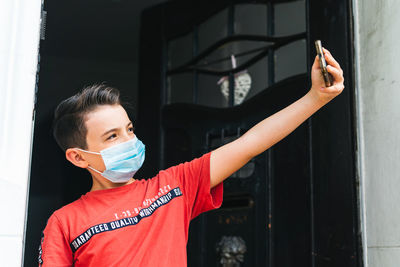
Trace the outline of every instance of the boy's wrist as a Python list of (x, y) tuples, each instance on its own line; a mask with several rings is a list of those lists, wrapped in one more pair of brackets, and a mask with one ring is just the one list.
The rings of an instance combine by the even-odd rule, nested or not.
[(326, 105), (330, 100), (331, 99), (326, 99), (326, 98), (320, 95), (316, 89), (311, 87), (311, 88), (305, 96), (308, 100), (308, 102), (318, 110), (319, 109)]
[(330, 100), (323, 97), (319, 94), (315, 88), (311, 87), (311, 88), (306, 95), (306, 96), (312, 104), (318, 106), (318, 108), (322, 107), (323, 106), (329, 102)]

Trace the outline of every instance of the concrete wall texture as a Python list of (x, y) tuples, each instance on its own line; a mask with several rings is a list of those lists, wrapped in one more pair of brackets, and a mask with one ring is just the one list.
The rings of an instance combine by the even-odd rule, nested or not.
[(400, 128), (400, 67), (398, 63), (400, 42), (400, 19), (398, 15), (400, 11), (400, 1), (396, 0), (379, 1), (375, 0), (354, 0), (356, 49), (357, 88), (359, 151), (359, 167), (361, 179), (364, 247), (366, 266), (373, 267), (397, 267), (400, 263), (400, 167), (400, 140), (399, 136)]

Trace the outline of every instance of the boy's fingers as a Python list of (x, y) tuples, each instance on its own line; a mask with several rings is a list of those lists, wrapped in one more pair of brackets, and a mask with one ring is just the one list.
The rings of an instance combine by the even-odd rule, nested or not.
[(344, 78), (342, 74), (342, 71), (334, 67), (329, 65), (328, 67), (327, 65), (327, 69), (329, 73), (333, 76), (335, 82), (342, 83), (344, 80)]
[(327, 54), (331, 56), (332, 57), (333, 57), (331, 53), (328, 49), (324, 48), (323, 49), (324, 55)]
[(341, 70), (340, 64), (336, 61), (329, 51), (324, 48), (324, 52), (325, 58), (328, 64), (334, 66), (336, 68)]
[(342, 72), (342, 70), (339, 64), (332, 56), (328, 56), (327, 58), (326, 56), (326, 60), (328, 64), (329, 65), (330, 65), (334, 67)]
[(322, 48), (324, 52), (331, 54), (329, 50), (323, 47), (324, 48)]

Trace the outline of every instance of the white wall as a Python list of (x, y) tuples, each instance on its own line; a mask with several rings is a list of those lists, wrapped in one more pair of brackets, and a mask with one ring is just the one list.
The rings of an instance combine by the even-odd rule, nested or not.
[(369, 267), (400, 267), (400, 66), (399, 62), (400, 54), (400, 1), (396, 0), (354, 0), (356, 29), (356, 43), (358, 78), (357, 86), (359, 121), (359, 145), (361, 184), (363, 197), (365, 256)]
[(39, 39), (40, 18), (41, 0), (0, 0), (0, 94), (0, 217), (0, 252), (1, 266), (11, 267), (16, 266), (21, 266), (27, 193), (29, 178), (30, 153), (32, 129), (32, 119)]

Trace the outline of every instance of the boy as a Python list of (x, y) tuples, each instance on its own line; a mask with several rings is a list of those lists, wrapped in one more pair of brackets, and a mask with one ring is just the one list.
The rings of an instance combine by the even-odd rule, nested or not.
[(88, 87), (81, 92), (63, 101), (56, 109), (54, 123), (54, 135), (58, 143), (71, 163), (90, 172), (93, 181), (91, 190), (76, 201), (54, 212), (49, 219), (43, 234), (39, 257), (39, 266), (96, 266), (186, 266), (186, 246), (190, 220), (203, 212), (220, 207), (222, 200), (222, 181), (247, 163), (250, 159), (263, 152), (289, 134), (316, 111), (343, 91), (343, 71), (328, 50), (324, 50), (329, 72), (334, 78), (334, 85), (325, 89), (317, 56), (312, 67), (312, 87), (307, 94), (286, 108), (260, 122), (238, 139), (198, 158), (163, 171), (150, 180), (136, 180), (132, 178), (144, 161), (145, 148), (142, 142), (135, 136), (132, 124), (120, 102), (118, 90), (103, 85)]

